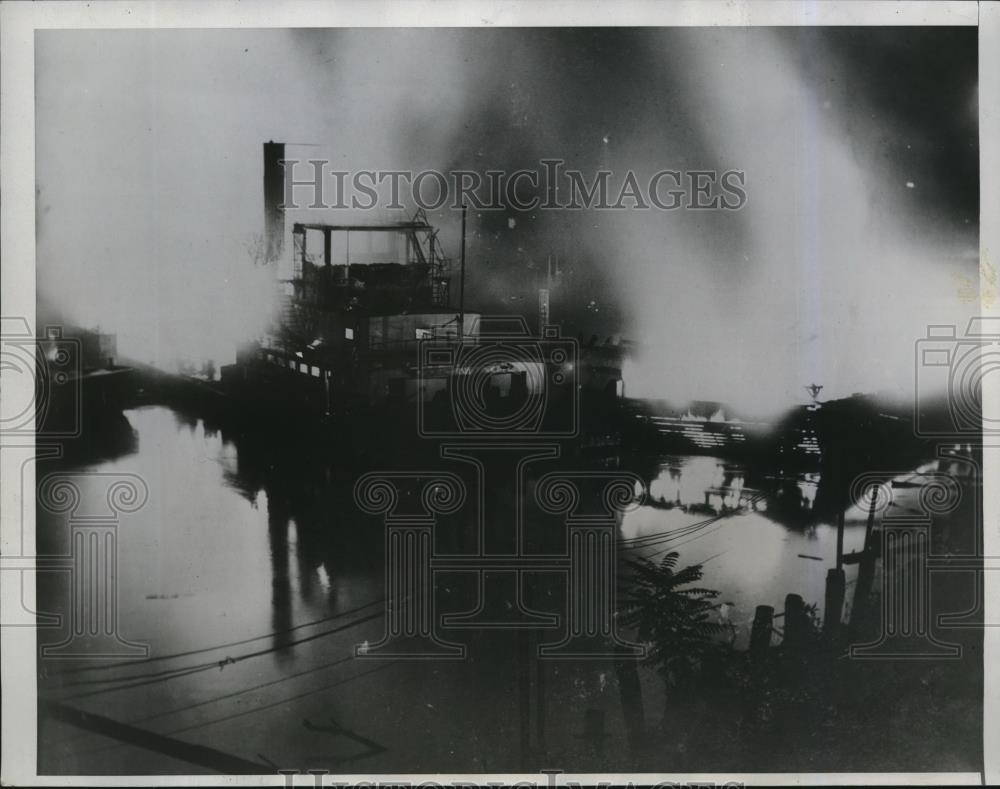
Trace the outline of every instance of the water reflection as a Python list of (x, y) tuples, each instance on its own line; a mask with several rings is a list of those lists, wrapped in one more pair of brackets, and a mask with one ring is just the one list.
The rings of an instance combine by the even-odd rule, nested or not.
[[(292, 527), (286, 507), (279, 501), (268, 497), (268, 535), (272, 570), (271, 579), (272, 598), (271, 602), (272, 614), (272, 626), (275, 634), (274, 645), (279, 661), (288, 658), (286, 649), (292, 638), (288, 631), (292, 624), (292, 603), (291, 574), (289, 566), (289, 533)], [(299, 577), (305, 587), (307, 583), (304, 579), (309, 575), (300, 573)]]
[(790, 527), (803, 528), (836, 519), (836, 511), (824, 512), (817, 509), (816, 502), (822, 479), (818, 472), (804, 472), (791, 475), (776, 474), (760, 469), (754, 469), (713, 456), (668, 456), (651, 468), (645, 469), (648, 482), (648, 505), (662, 509), (679, 508), (683, 510), (709, 514), (725, 513), (745, 507), (753, 511), (768, 512), (771, 520)]
[[(381, 551), (370, 530), (358, 530), (350, 493), (350, 472), (330, 477), (330, 467), (284, 451), (278, 444), (228, 432), (221, 427), (163, 407), (145, 407), (125, 412), (133, 452), (108, 459), (109, 452), (99, 451), (79, 468), (85, 471), (136, 473), (146, 480), (151, 494), (143, 509), (129, 516), (118, 531), (120, 614), (123, 632), (147, 634), (154, 653), (166, 653), (273, 632), (276, 661), (285, 659), (293, 625), (366, 604), (381, 597)], [(39, 511), (39, 539), (49, 553), (67, 553), (69, 545), (65, 519)], [(40, 596), (56, 610), (65, 590), (59, 578), (40, 583)], [(78, 476), (83, 502), (101, 501), (96, 479)], [(39, 465), (39, 479), (51, 469), (44, 460)], [(117, 436), (108, 436), (115, 446), (121, 445)]]
[[(527, 466), (523, 487), (510, 472), (516, 453), (471, 447), (444, 460), (433, 446), (422, 457), (390, 458), (385, 468), (446, 468), (460, 475), (470, 491), (485, 490), (482, 511), (475, 497), (435, 526), (434, 557), (471, 559), (469, 565), (435, 574), (437, 610), (455, 625), (443, 635), (469, 647), (469, 661), (381, 661), (372, 669), (353, 659), (355, 644), (378, 645), (386, 630), (384, 603), (385, 524), (359, 511), (353, 497), (354, 482), (367, 470), (353, 448), (322, 437), (309, 442), (274, 431), (248, 431), (157, 406), (126, 411), (133, 449), (126, 457), (100, 451), (76, 469), (140, 474), (150, 487), (149, 504), (123, 521), (119, 533), (119, 616), (123, 635), (149, 643), (153, 655), (172, 658), (194, 649), (200, 656), (161, 666), (180, 667), (208, 652), (211, 672), (87, 698), (84, 709), (171, 735), (198, 738), (224, 751), (253, 753), (259, 748), (281, 764), (337, 768), (358, 755), (357, 743), (318, 738), (317, 732), (348, 730), (388, 748), (361, 751), (371, 772), (411, 772), (446, 766), (455, 772), (510, 772), (546, 766), (551, 753), (596, 771), (632, 765), (624, 732), (644, 695), (647, 710), (659, 710), (657, 676), (594, 660), (536, 661), (534, 647), (562, 637), (547, 624), (554, 613), (567, 611), (566, 579), (556, 573), (513, 573), (505, 565), (478, 576), (473, 565), (479, 552), (564, 556), (567, 531), (565, 517), (528, 512), (520, 523), (516, 491), (529, 503), (546, 471), (569, 469), (579, 460), (552, 455)], [(648, 501), (621, 518), (621, 553), (655, 558), (676, 549), (683, 564), (704, 564), (703, 586), (721, 591), (719, 618), (734, 624), (737, 648), (746, 645), (754, 606), (765, 603), (781, 611), (785, 595), (796, 592), (808, 603), (822, 603), (826, 570), (835, 561), (836, 531), (822, 501), (831, 486), (817, 474), (788, 475), (711, 456), (621, 457), (621, 465), (640, 474), (651, 489)], [(39, 512), (38, 532), (46, 552), (66, 552), (66, 523)], [(403, 512), (419, 511), (425, 477), (403, 486), (399, 504)], [(845, 550), (860, 549), (865, 513), (855, 508), (849, 514)], [(59, 611), (66, 589), (40, 579), (39, 599), (46, 610)], [(530, 734), (554, 750), (530, 763)], [(594, 511), (597, 489), (581, 491), (580, 511)], [(482, 628), (483, 622), (517, 624), (512, 629)], [(40, 630), (40, 640), (57, 641), (62, 634)], [(607, 716), (606, 748), (596, 724)], [(100, 492), (86, 488), (86, 501)]]
[[(281, 435), (245, 432), (164, 407), (145, 407), (126, 412), (135, 441), (134, 454), (99, 464), (100, 471), (127, 470), (144, 475), (155, 494), (121, 533), (122, 587), (130, 604), (124, 614), (139, 623), (150, 617), (165, 625), (158, 632), (172, 651), (181, 645), (271, 632), (277, 662), (287, 660), (295, 623), (366, 605), (382, 597), (384, 531), (356, 509), (352, 486), (362, 471), (351, 454), (316, 442), (309, 445)], [(824, 571), (836, 559), (834, 522), (814, 507), (822, 480), (816, 473), (786, 477), (709, 456), (665, 456), (638, 467), (649, 483), (648, 504), (627, 515), (621, 527), (624, 546), (654, 557), (676, 548), (688, 562), (706, 562), (706, 581), (734, 604), (733, 616), (747, 615), (759, 603), (774, 604), (795, 591), (809, 602), (821, 602)], [(460, 455), (442, 462), (463, 475), (471, 491), (482, 485), (486, 491), (485, 526), (478, 529), (474, 500), (455, 516), (441, 521), (435, 535), (435, 553), (558, 553), (564, 550), (565, 532), (558, 518), (531, 516), (518, 533), (512, 495), (517, 482), (492, 466), (510, 466), (485, 455), (471, 465)], [(517, 589), (505, 577), (484, 579), (479, 606), (504, 611), (517, 610), (531, 598), (545, 609), (557, 608), (561, 589), (534, 579)], [(454, 613), (468, 611), (478, 582), (467, 573), (442, 576), (443, 606)], [(403, 491), (403, 505), (419, 502), (413, 491)], [(560, 463), (540, 455), (539, 464)], [(851, 551), (853, 526), (845, 546)]]
[[(725, 605), (720, 614), (736, 626), (737, 646), (745, 646), (754, 609), (759, 604), (773, 605), (780, 611), (786, 593), (798, 593), (809, 603), (823, 604), (825, 570), (836, 562), (836, 519), (816, 510), (815, 503), (822, 480), (817, 472), (786, 476), (748, 467), (711, 456), (669, 456), (646, 469), (649, 491), (647, 504), (625, 515), (622, 525), (623, 545), (631, 555), (655, 559), (670, 551), (678, 551), (682, 564), (704, 563), (704, 585), (720, 591)], [(854, 520), (846, 529), (845, 550), (861, 548), (863, 525)], [(848, 568), (848, 583), (852, 582), (855, 570)]]

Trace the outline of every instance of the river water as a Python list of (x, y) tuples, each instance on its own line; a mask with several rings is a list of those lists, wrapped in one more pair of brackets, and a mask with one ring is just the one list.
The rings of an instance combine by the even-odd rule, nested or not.
[[(534, 740), (547, 738), (546, 753), (574, 765), (623, 769), (629, 764), (612, 756), (621, 736), (620, 705), (607, 664), (567, 661), (553, 665), (545, 680), (544, 725), (522, 695), (525, 666), (509, 659), (520, 648), (509, 632), (470, 634), (473, 645), (465, 661), (359, 661), (353, 657), (356, 644), (377, 644), (384, 631), (384, 526), (357, 508), (352, 493), (358, 468), (303, 457), (298, 464), (263, 440), (234, 435), (161, 405), (126, 410), (125, 439), (108, 440), (119, 449), (58, 469), (74, 476), (84, 500), (103, 501), (110, 477), (136, 474), (148, 487), (148, 500), (137, 511), (123, 515), (117, 530), (117, 627), (124, 641), (147, 646), (154, 663), (43, 660), (42, 695), (180, 741), (202, 743), (257, 763), (382, 772), (451, 768), (455, 771), (517, 771)], [(646, 464), (650, 502), (623, 515), (619, 533), (628, 556), (656, 557), (678, 550), (681, 564), (704, 564), (703, 586), (719, 590), (719, 617), (733, 625), (737, 647), (745, 644), (755, 606), (766, 603), (781, 612), (785, 594), (796, 593), (822, 610), (824, 579), (836, 556), (836, 526), (809, 515), (818, 479), (808, 475), (777, 478), (709, 456), (664, 456)], [(44, 752), (52, 772), (130, 770), (119, 746), (96, 736), (52, 729), (54, 741)], [(39, 545), (50, 554), (69, 551), (67, 517), (39, 511)], [(41, 610), (62, 611), (67, 579), (55, 573), (39, 581)], [(602, 710), (609, 733), (606, 747), (584, 753), (589, 710)], [(845, 549), (857, 550), (864, 535), (864, 512), (848, 510)], [(656, 693), (656, 679), (643, 671), (643, 692)], [(57, 630), (39, 637), (53, 644), (66, 634)], [(178, 761), (175, 771), (191, 772)], [(40, 462), (39, 479), (49, 470)]]

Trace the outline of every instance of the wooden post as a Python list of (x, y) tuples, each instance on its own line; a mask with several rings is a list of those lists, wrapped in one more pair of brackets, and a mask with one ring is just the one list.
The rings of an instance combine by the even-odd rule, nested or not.
[(843, 567), (844, 547), (845, 517), (845, 510), (842, 506), (838, 519), (836, 549), (836, 569), (841, 571)]
[(752, 626), (749, 651), (753, 662), (759, 662), (763, 660), (770, 645), (773, 627), (774, 607), (765, 605), (760, 605), (756, 607), (754, 620)]
[(877, 482), (872, 488), (872, 496), (863, 549), (861, 554), (850, 623), (852, 635), (858, 635), (860, 631), (866, 627), (870, 605), (871, 588), (874, 580), (875, 560), (875, 551), (872, 542), (872, 538), (878, 493), (878, 487)]
[(802, 648), (806, 641), (808, 626), (808, 618), (806, 614), (803, 598), (797, 594), (788, 594), (785, 599), (784, 622), (784, 638), (783, 643), (787, 650), (798, 650)]
[(846, 590), (846, 577), (843, 569), (844, 561), (844, 538), (847, 501), (845, 500), (841, 505), (838, 519), (836, 543), (836, 566), (827, 571), (823, 623), (823, 635), (829, 641), (836, 641), (841, 631), (841, 621)]
[(878, 483), (872, 485), (872, 495), (868, 519), (867, 521), (864, 542), (864, 550), (868, 552), (871, 547), (871, 542), (874, 529), (874, 522), (876, 510), (878, 494)]
[(846, 587), (846, 583), (844, 570), (839, 566), (828, 570), (826, 582), (823, 630), (824, 636), (831, 640), (835, 639), (839, 633)]

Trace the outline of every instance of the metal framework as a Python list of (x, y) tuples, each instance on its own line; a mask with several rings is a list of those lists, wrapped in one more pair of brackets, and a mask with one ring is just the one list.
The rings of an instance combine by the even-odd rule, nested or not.
[[(444, 255), (438, 237), (438, 230), (428, 222), (424, 211), (420, 208), (410, 221), (384, 224), (353, 224), (295, 223), (292, 228), (293, 240), (293, 270), (291, 283), (302, 284), (306, 265), (315, 265), (307, 259), (305, 238), (307, 231), (317, 231), (323, 235), (322, 268), (334, 267), (332, 250), (334, 234), (344, 233), (346, 254), (344, 261), (338, 264), (350, 272), (353, 266), (365, 265), (374, 267), (390, 265), (420, 267), (420, 277), (429, 289), (428, 306), (445, 307), (450, 306), (450, 286), (451, 260)], [(352, 232), (403, 234), (406, 239), (406, 249), (404, 259), (385, 264), (352, 263), (350, 256), (350, 237)]]

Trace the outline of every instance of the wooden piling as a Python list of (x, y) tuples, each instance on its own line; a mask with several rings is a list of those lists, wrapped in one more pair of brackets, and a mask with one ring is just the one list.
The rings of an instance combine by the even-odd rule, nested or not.
[(841, 507), (838, 519), (836, 547), (836, 570), (842, 570), (844, 561), (844, 552), (845, 514), (845, 507)]
[(806, 643), (809, 625), (803, 598), (797, 594), (788, 594), (785, 599), (784, 620), (784, 635), (783, 644), (786, 650), (793, 651), (800, 650)]
[(841, 567), (829, 569), (826, 578), (825, 601), (823, 623), (823, 634), (829, 640), (835, 640), (839, 634), (846, 588), (845, 572)]
[(871, 590), (874, 578), (876, 554), (873, 536), (878, 494), (878, 485), (874, 484), (872, 488), (871, 501), (863, 549), (861, 553), (850, 622), (852, 635), (859, 635), (867, 626), (869, 614)]
[(770, 645), (773, 628), (774, 607), (766, 605), (760, 605), (756, 607), (751, 633), (749, 650), (752, 662), (760, 662), (765, 658)]

